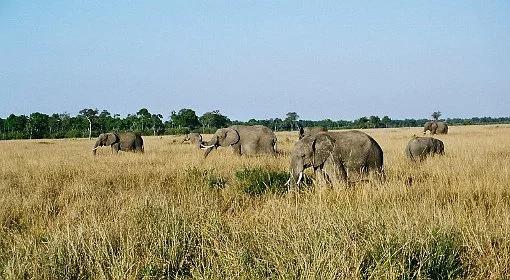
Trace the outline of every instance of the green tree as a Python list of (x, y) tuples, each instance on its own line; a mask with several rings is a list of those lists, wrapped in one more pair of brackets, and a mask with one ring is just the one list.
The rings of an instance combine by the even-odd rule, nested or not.
[(180, 127), (178, 128), (185, 127), (186, 127), (192, 130), (198, 127), (200, 127), (200, 122), (194, 110), (185, 108), (183, 108), (177, 113), (174, 111), (172, 111), (171, 116), (171, 120), (173, 125)]
[(442, 113), (440, 111), (436, 111), (431, 114), (433, 115), (431, 115), (434, 120), (439, 120), (440, 116), (441, 118)]
[(98, 113), (98, 109), (97, 108), (95, 109), (85, 108), (79, 111), (81, 117), (86, 118), (89, 124), (89, 133), (88, 138), (91, 139), (92, 133), (92, 122), (96, 117)]
[(383, 116), (382, 120), (381, 121), (384, 126), (385, 127), (389, 127), (391, 123), (391, 119), (387, 116)]
[(370, 121), (369, 120), (367, 117), (363, 116), (354, 122), (355, 127), (358, 128), (367, 128), (371, 125), (369, 125)]
[(203, 126), (209, 128), (220, 128), (228, 126), (231, 122), (229, 118), (219, 113), (219, 110), (215, 110), (213, 111), (204, 113), (199, 119)]
[(19, 139), (26, 138), (27, 133), (26, 132), (28, 124), (28, 117), (24, 115), (17, 116), (13, 114), (10, 114), (5, 121), (4, 125), (6, 132), (6, 138), (9, 139)]
[(138, 116), (139, 121), (141, 125), (141, 131), (143, 132), (145, 129), (145, 124), (148, 124), (151, 120), (152, 115), (150, 113), (146, 108), (143, 108), (139, 110), (136, 115)]
[(157, 133), (157, 131), (160, 131), (164, 129), (164, 126), (162, 120), (163, 116), (160, 114), (152, 114), (151, 117), (153, 133), (154, 137)]
[(382, 126), (380, 118), (377, 116), (370, 116), (369, 119), (369, 124), (371, 128), (375, 128), (380, 127)]
[(49, 117), (48, 115), (37, 112), (30, 114), (29, 121), (29, 131), (30, 139), (34, 138), (38, 139), (48, 137)]
[(295, 112), (288, 112), (284, 121), (290, 128), (292, 130), (293, 130), (298, 126), (296, 125), (298, 118), (299, 120), (299, 115)]

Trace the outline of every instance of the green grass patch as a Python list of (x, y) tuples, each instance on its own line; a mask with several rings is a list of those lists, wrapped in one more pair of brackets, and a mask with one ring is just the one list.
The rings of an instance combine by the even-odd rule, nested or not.
[(289, 178), (289, 173), (280, 171), (271, 171), (265, 170), (261, 168), (253, 168), (255, 169), (244, 168), (244, 169), (236, 171), (235, 176), (238, 181), (242, 187), (242, 190), (246, 193), (252, 195), (260, 195), (264, 193), (270, 193), (281, 194), (287, 191), (289, 189), (285, 184)]

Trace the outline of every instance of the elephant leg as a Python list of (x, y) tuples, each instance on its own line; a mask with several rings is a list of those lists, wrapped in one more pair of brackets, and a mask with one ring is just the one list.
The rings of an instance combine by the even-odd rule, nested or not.
[(324, 171), (323, 166), (317, 166), (319, 167), (314, 167), (314, 172), (317, 183), (322, 184), (331, 184), (331, 181), (327, 173)]
[(241, 146), (240, 144), (236, 144), (231, 146), (233, 150), (233, 153), (239, 156), (242, 154), (241, 151)]
[(117, 154), (120, 148), (120, 143), (115, 143), (111, 145), (112, 149), (112, 153)]
[(347, 179), (347, 172), (343, 164), (341, 163), (337, 163), (333, 164), (333, 173), (335, 180), (336, 180), (345, 184), (347, 184), (348, 180)]

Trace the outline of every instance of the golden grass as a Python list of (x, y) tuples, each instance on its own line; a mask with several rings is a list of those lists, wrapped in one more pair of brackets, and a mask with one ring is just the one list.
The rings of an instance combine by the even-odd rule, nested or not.
[[(282, 194), (246, 195), (234, 175), (236, 170), (258, 167), (274, 171), (287, 171), (289, 162), (288, 154), (297, 138), (296, 133), (277, 133), (278, 147), (284, 154), (278, 157), (236, 157), (227, 149), (214, 150), (207, 159), (191, 145), (181, 145), (178, 137), (145, 137), (145, 154), (122, 153), (114, 156), (104, 147), (95, 158), (90, 154), (94, 140), (33, 140), (0, 142), (0, 279), (163, 279), (167, 278), (248, 279), (276, 278), (281, 279), (438, 279), (442, 278), (501, 279), (510, 278), (510, 126), (482, 126), (451, 127), (449, 135), (436, 136), (445, 142), (446, 156), (432, 158), (421, 164), (412, 164), (404, 157), (404, 148), (411, 136), (421, 132), (421, 128), (365, 130), (383, 147), (387, 181), (381, 184), (367, 183), (348, 188), (341, 186), (316, 186)], [(224, 188), (210, 187), (211, 177), (225, 179)], [(411, 187), (405, 186), (409, 176), (414, 180)]]

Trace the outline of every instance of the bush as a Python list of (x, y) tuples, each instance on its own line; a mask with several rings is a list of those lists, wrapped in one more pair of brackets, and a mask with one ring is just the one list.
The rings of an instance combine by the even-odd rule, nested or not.
[(465, 277), (467, 269), (467, 265), (462, 261), (461, 256), (465, 249), (460, 243), (457, 235), (449, 233), (441, 232), (436, 230), (422, 243), (415, 241), (403, 241), (396, 238), (385, 238), (385, 240), (378, 240), (365, 256), (360, 265), (360, 271), (363, 279), (377, 278), (393, 267), (398, 267), (399, 275), (398, 279), (456, 279)]
[(267, 192), (281, 194), (285, 192), (288, 188), (285, 184), (289, 178), (288, 172), (276, 171), (268, 171), (261, 168), (257, 168), (253, 169), (244, 168), (244, 169), (236, 171), (235, 176), (239, 182), (242, 186), (244, 192), (251, 195), (259, 195)]

